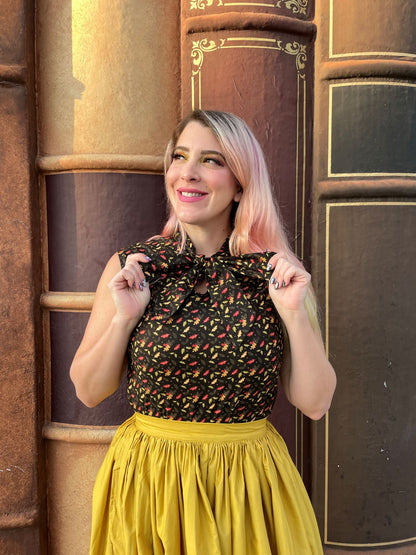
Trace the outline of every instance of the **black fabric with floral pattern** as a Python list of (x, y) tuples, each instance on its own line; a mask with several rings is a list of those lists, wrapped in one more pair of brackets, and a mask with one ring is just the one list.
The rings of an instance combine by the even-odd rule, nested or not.
[[(173, 237), (157, 237), (118, 252), (123, 267), (129, 254), (139, 252), (145, 253), (152, 260), (141, 265), (151, 289), (151, 300), (146, 311), (133, 332), (128, 349), (128, 398), (135, 411), (153, 416), (179, 420), (205, 422), (245, 422), (267, 417), (271, 411), (277, 394), (278, 376), (283, 352), (283, 332), (279, 317), (269, 296), (267, 263), (272, 253), (252, 253), (233, 257), (229, 252), (227, 240), (219, 251), (211, 257), (196, 255), (189, 238), (181, 252), (180, 234)], [(194, 289), (202, 279), (207, 285), (207, 293), (199, 293)]]

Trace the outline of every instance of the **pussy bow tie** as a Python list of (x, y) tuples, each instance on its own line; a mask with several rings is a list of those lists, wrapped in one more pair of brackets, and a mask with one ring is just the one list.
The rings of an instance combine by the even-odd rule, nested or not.
[(189, 239), (180, 253), (180, 237), (177, 235), (172, 238), (158, 238), (137, 246), (140, 248), (124, 251), (125, 257), (132, 252), (144, 252), (152, 260), (141, 264), (151, 290), (151, 299), (148, 310), (153, 319), (166, 321), (178, 311), (199, 282), (203, 280), (207, 283), (208, 301), (226, 324), (227, 330), (232, 336), (238, 333), (239, 323), (247, 324), (253, 316), (253, 306), (241, 287), (251, 281), (249, 289), (251, 298), (259, 292), (263, 298), (268, 294), (267, 282), (271, 274), (266, 266), (273, 253), (268, 251), (263, 253), (252, 253), (234, 256), (229, 253), (227, 240), (216, 254), (210, 257), (195, 254), (193, 246)]

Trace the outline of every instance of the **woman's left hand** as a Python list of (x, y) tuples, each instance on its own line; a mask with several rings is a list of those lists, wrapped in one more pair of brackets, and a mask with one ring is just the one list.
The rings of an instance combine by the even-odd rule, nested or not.
[(270, 274), (269, 289), (270, 296), (276, 308), (283, 319), (285, 318), (285, 314), (292, 313), (304, 309), (304, 302), (311, 280), (311, 275), (301, 265), (291, 261), (279, 254), (274, 254), (269, 261)]

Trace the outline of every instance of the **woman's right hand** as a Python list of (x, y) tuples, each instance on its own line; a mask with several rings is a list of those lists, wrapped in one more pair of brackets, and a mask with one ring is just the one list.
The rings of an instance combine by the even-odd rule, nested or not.
[(149, 285), (146, 281), (141, 264), (149, 261), (148, 257), (142, 253), (136, 253), (128, 256), (125, 265), (111, 280), (108, 285), (115, 307), (116, 313), (115, 318), (135, 326), (138, 321), (143, 315), (150, 300), (150, 292)]
[(145, 279), (140, 263), (148, 262), (148, 258), (143, 254), (136, 253), (127, 257), (126, 266), (121, 268), (118, 254), (114, 254), (108, 262), (98, 284), (92, 309), (87, 327), (70, 369), (70, 375), (76, 389), (77, 396), (86, 406), (91, 407), (95, 406), (115, 391), (118, 387), (126, 365), (126, 352), (130, 336), (132, 331), (143, 314), (150, 300), (149, 284), (142, 284)]

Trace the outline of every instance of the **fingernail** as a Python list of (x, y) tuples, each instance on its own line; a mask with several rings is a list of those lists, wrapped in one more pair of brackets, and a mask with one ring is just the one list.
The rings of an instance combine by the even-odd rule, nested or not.
[(145, 287), (149, 284), (147, 282), (145, 278), (142, 282), (142, 286)]
[(272, 269), (272, 265), (269, 263), (266, 268), (267, 270), (271, 270)]
[(285, 285), (285, 281), (282, 282), (282, 287), (285, 287), (286, 283)]
[(273, 284), (276, 280), (274, 276), (272, 276), (270, 280), (270, 283)]
[(279, 282), (276, 282), (274, 288), (277, 289), (279, 288)]
[(146, 255), (145, 257), (147, 261), (151, 261), (151, 258), (150, 257)]
[(135, 283), (136, 288), (140, 290), (141, 292), (143, 289), (143, 287), (141, 283)]

